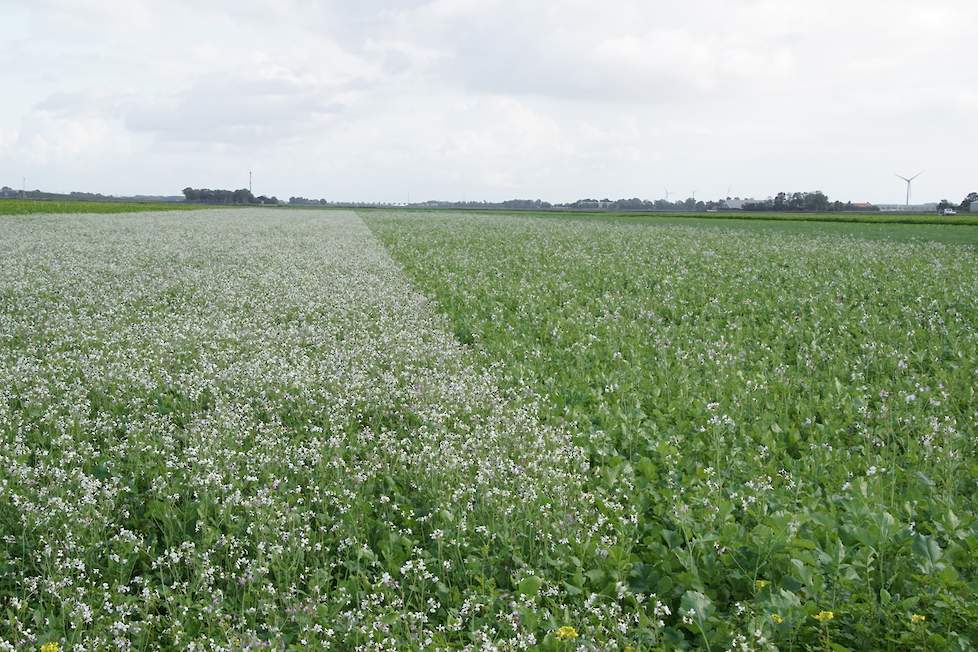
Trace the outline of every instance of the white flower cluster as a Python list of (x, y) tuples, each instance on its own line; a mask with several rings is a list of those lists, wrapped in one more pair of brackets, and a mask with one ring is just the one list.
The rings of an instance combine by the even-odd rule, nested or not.
[(541, 424), (533, 398), (503, 395), (493, 375), (473, 362), (426, 299), (414, 289), (358, 217), (350, 213), (253, 210), (178, 214), (9, 218), (0, 225), (0, 365), (0, 606), (0, 646), (24, 649), (55, 637), (72, 649), (284, 649), (284, 645), (369, 650), (455, 646), (464, 640), (519, 648), (536, 640), (493, 601), (490, 588), (568, 545), (584, 552), (614, 541), (616, 505), (602, 507), (584, 490), (588, 460), (567, 434)]

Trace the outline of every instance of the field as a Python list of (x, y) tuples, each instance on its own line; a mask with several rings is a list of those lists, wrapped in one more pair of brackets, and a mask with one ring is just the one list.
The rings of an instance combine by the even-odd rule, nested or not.
[(75, 201), (20, 199), (0, 199), (0, 215), (87, 213), (118, 213), (156, 211), (189, 210), (209, 208), (208, 206), (178, 202), (123, 202)]
[[(978, 634), (977, 434), (978, 430), (978, 269), (975, 247), (914, 235), (838, 232), (699, 223), (452, 213), (242, 210), (187, 214), (13, 216), (0, 221), (0, 604), (0, 650), (34, 649), (57, 641), (63, 649), (650, 650), (972, 649)], [(886, 225), (889, 229), (965, 229), (969, 227)]]
[[(563, 221), (605, 222), (649, 226), (675, 225), (753, 231), (763, 236), (769, 233), (780, 233), (806, 235), (847, 235), (859, 238), (904, 241), (933, 241), (954, 244), (968, 244), (978, 246), (978, 215), (960, 215), (953, 217), (942, 217), (929, 214), (873, 213), (785, 213), (763, 212), (693, 213), (592, 212), (578, 211), (531, 211), (509, 212), (489, 210), (451, 211), (456, 215), (479, 215), (500, 218), (523, 218), (530, 217)], [(401, 210), (402, 215), (428, 215), (439, 213), (415, 209)], [(387, 209), (359, 209), (364, 216), (387, 213)]]
[(975, 435), (977, 423), (978, 346), (975, 249), (930, 242), (891, 242), (836, 235), (788, 235), (753, 224), (751, 231), (606, 221), (375, 214), (366, 219), (421, 288), (448, 313), (458, 338), (499, 369), (505, 385), (539, 395), (547, 423), (568, 429), (589, 453), (593, 491), (624, 486), (638, 515), (636, 532), (621, 534), (619, 555), (630, 561), (625, 577), (600, 565), (590, 573), (585, 590), (606, 595), (617, 580), (670, 606), (675, 616), (662, 631), (647, 627), (638, 640), (671, 648), (682, 643), (725, 650), (736, 640), (757, 650), (772, 642), (782, 649), (820, 648), (829, 644), (855, 649), (964, 648), (976, 637)]
[[(576, 210), (566, 209), (509, 211), (501, 209), (461, 209), (450, 212), (499, 216), (514, 215), (541, 217), (609, 220), (642, 223), (655, 223), (685, 220), (729, 221), (733, 225), (746, 221), (851, 224), (931, 225), (948, 226), (978, 226), (978, 215), (964, 213), (953, 216), (944, 216), (933, 213), (893, 212), (802, 212), (746, 211), (692, 212), (648, 211)], [(434, 211), (418, 207), (401, 209), (402, 213), (428, 214)], [(368, 209), (357, 209), (361, 212), (379, 211), (384, 212), (390, 209)], [(437, 209), (433, 212), (443, 212), (448, 209)]]
[[(841, 235), (865, 239), (899, 241), (928, 241), (952, 244), (968, 244), (978, 246), (978, 221), (974, 225), (965, 223), (941, 224), (925, 221), (903, 223), (897, 222), (857, 222), (838, 220), (813, 219), (809, 215), (800, 220), (796, 214), (785, 214), (783, 220), (776, 217), (761, 217), (757, 214), (721, 217), (699, 214), (694, 215), (668, 214), (644, 215), (621, 214), (585, 215), (562, 212), (539, 216), (550, 219), (654, 226), (668, 225), (728, 229), (753, 232), (762, 238), (768, 234), (819, 235)], [(816, 218), (831, 218), (831, 215), (819, 214)]]

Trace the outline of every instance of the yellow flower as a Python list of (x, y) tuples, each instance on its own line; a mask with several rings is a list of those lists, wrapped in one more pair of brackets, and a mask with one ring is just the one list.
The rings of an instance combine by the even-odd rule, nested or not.
[(574, 639), (578, 637), (578, 632), (574, 627), (570, 626), (561, 626), (556, 632), (556, 638), (559, 640), (567, 640)]
[(813, 616), (817, 621), (824, 623), (830, 621), (834, 619), (834, 612), (830, 611), (824, 611), (824, 610)]
[(767, 587), (769, 583), (767, 580), (759, 579), (754, 582), (755, 590), (760, 591)]
[(55, 642), (49, 642), (42, 645), (39, 652), (60, 652), (60, 645)]
[(779, 614), (775, 613), (771, 617), (773, 621), (777, 624), (781, 624), (784, 622), (784, 618)]
[(910, 619), (913, 624), (918, 624), (926, 620), (926, 616), (921, 614), (913, 613)]

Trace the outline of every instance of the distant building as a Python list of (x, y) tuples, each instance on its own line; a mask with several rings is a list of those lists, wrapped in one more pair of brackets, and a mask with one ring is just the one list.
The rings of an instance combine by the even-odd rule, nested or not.
[(755, 202), (758, 200), (747, 198), (743, 199), (739, 198), (735, 198), (733, 199), (727, 199), (723, 201), (725, 209), (734, 210), (743, 210), (744, 205), (747, 203)]
[(970, 212), (973, 213), (978, 213), (978, 201), (976, 201), (970, 203)]
[(879, 204), (877, 205), (882, 212), (904, 212), (927, 213), (932, 213), (936, 211), (938, 205), (935, 201), (930, 203), (912, 205), (912, 204), (908, 206), (904, 204)]
[(871, 210), (875, 209), (875, 205), (871, 203), (867, 202), (853, 202), (850, 207), (854, 210)]

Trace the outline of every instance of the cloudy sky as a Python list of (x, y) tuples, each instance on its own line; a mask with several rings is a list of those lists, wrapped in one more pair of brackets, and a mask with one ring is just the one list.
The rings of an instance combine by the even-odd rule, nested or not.
[(913, 187), (915, 200), (954, 199), (978, 188), (978, 3), (973, 0), (483, 0), (307, 0), (159, 1), (0, 0), (0, 184), (60, 191), (85, 190), (109, 193), (178, 194), (183, 186), (244, 187), (253, 168), (256, 193), (383, 201), (527, 197), (560, 201), (586, 197), (672, 197), (767, 196), (778, 190), (825, 190), (833, 199), (901, 202), (904, 186), (893, 174), (926, 171)]

